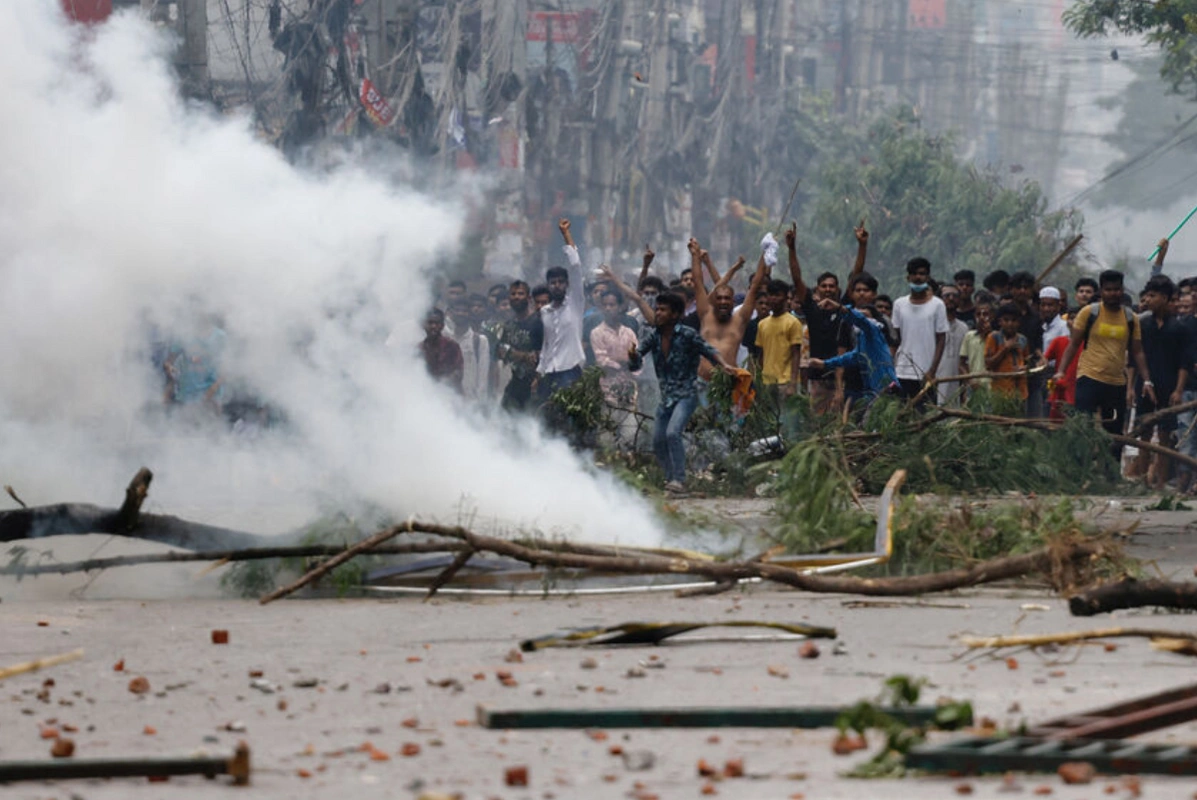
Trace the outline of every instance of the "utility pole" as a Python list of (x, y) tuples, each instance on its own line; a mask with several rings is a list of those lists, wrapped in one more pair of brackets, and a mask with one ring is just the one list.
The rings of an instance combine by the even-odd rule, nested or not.
[(183, 42), (176, 56), (176, 65), (180, 70), (186, 94), (196, 96), (207, 96), (209, 91), (208, 48), (207, 33), (208, 25), (207, 4), (206, 0), (178, 0), (179, 14), (176, 27)]

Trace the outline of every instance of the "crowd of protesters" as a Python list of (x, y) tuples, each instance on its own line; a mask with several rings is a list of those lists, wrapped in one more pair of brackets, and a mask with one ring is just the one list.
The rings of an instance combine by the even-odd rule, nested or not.
[[(796, 228), (789, 228), (780, 243), (767, 234), (745, 291), (733, 289), (743, 258), (721, 275), (697, 240), (689, 241), (690, 266), (669, 284), (650, 272), (655, 256), (647, 246), (639, 273), (622, 277), (605, 265), (587, 279), (567, 220), (560, 220), (566, 266), (550, 267), (541, 286), (517, 280), (472, 296), (464, 282), (452, 281), (426, 319), (421, 353), (430, 374), (467, 397), (512, 411), (537, 413), (555, 393), (579, 380), (588, 364), (601, 369), (600, 387), (625, 442), (639, 420), (651, 420), (652, 443), (669, 491), (684, 491), (687, 476), (684, 431), (691, 416), (705, 400), (715, 371), (730, 375), (736, 411), (743, 414), (754, 401), (784, 405), (790, 396), (805, 394), (815, 414), (863, 413), (881, 395), (892, 395), (918, 407), (976, 405), (1010, 416), (1061, 419), (1072, 410), (1093, 415), (1112, 433), (1126, 433), (1131, 410), (1141, 415), (1197, 398), (1196, 278), (1175, 283), (1161, 272), (1167, 241), (1137, 304), (1126, 292), (1122, 273), (1110, 270), (1077, 281), (1070, 295), (1027, 272), (990, 271), (979, 286), (973, 270), (954, 271), (950, 282), (935, 280), (929, 261), (915, 256), (905, 266), (908, 293), (895, 298), (880, 294), (878, 280), (865, 270), (869, 236), (862, 223), (855, 230), (857, 256), (844, 285), (833, 272), (821, 272), (809, 285), (799, 258)], [(1193, 412), (1162, 418), (1153, 434), (1165, 445), (1197, 457)], [(1131, 467), (1158, 486), (1171, 477), (1182, 492), (1195, 483), (1189, 469), (1141, 460)], [(784, 245), (788, 275), (774, 274)]]

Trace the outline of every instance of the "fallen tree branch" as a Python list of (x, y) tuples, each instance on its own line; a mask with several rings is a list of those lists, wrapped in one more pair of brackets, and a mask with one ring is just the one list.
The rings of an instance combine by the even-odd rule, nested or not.
[[(64, 574), (156, 563), (177, 563), (207, 561), (216, 562), (235, 562), (279, 558), (295, 558), (333, 556), (343, 553), (348, 547), (341, 545), (299, 545), (210, 551), (137, 554), (100, 558), (71, 562), (8, 566), (0, 570), (0, 575), (33, 576), (44, 574)], [(469, 549), (466, 545), (440, 541), (432, 541), (380, 546), (370, 551), (376, 555), (405, 555), (452, 552)]]
[(1131, 431), (1132, 435), (1136, 434), (1147, 428), (1168, 417), (1178, 415), (1187, 411), (1197, 409), (1197, 400), (1193, 400), (1172, 406), (1144, 415), (1136, 420), (1136, 424)]
[(1075, 616), (1090, 616), (1122, 609), (1149, 606), (1193, 610), (1197, 609), (1197, 583), (1180, 583), (1157, 580), (1141, 581), (1131, 578), (1102, 585), (1076, 595), (1069, 600), (1070, 613)]
[(264, 604), (294, 592), (340, 564), (401, 533), (428, 533), (464, 542), (473, 550), (505, 556), (531, 565), (588, 570), (619, 574), (666, 574), (703, 576), (718, 582), (734, 582), (750, 578), (762, 578), (806, 591), (822, 593), (846, 593), (880, 596), (905, 596), (964, 588), (1037, 573), (1049, 576), (1058, 589), (1076, 584), (1076, 579), (1092, 561), (1104, 554), (1106, 547), (1099, 541), (1081, 540), (1064, 545), (1048, 546), (1030, 553), (985, 561), (966, 568), (924, 575), (877, 578), (818, 574), (770, 563), (701, 561), (678, 556), (670, 557), (645, 554), (614, 556), (545, 551), (507, 540), (475, 533), (458, 526), (447, 526), (414, 521), (382, 531), (316, 568), (292, 584), (265, 595), (260, 601)]
[(314, 568), (294, 582), (278, 589), (260, 598), (260, 604), (265, 605), (279, 598), (290, 594), (315, 580), (356, 556), (372, 549), (405, 531), (411, 532), (413, 523), (409, 521), (406, 526), (394, 526), (379, 532), (352, 546)]
[(1117, 627), (1084, 631), (1077, 631), (1054, 634), (1045, 634), (980, 637), (965, 636), (960, 638), (961, 643), (971, 649), (1017, 647), (1035, 647), (1050, 644), (1065, 644), (1098, 639), (1124, 637), (1139, 637), (1153, 639), (1178, 640), (1197, 640), (1197, 634), (1178, 631)]

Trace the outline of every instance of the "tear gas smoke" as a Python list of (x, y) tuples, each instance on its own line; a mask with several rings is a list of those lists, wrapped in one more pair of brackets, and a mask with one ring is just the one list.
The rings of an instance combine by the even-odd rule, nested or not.
[[(650, 543), (659, 539), (646, 504), (604, 475), (593, 475), (562, 442), (545, 438), (527, 421), (481, 419), (428, 379), (415, 355), (430, 291), (426, 268), (458, 243), (463, 204), (382, 181), (378, 164), (343, 165), (316, 175), (297, 170), (255, 135), (248, 120), (185, 104), (177, 95), (162, 34), (134, 14), (119, 15), (89, 31), (65, 21), (54, 2), (10, 0), (0, 4), (0, 105), (7, 110), (0, 137), (0, 420), (2, 477), (33, 503), (83, 500), (112, 505), (137, 465), (155, 469), (154, 508), (266, 532), (286, 530), (331, 507), (353, 510), (358, 500), (401, 514), (465, 521), (486, 529), (524, 527), (596, 540)], [(218, 315), (227, 334), (221, 370), (227, 384), (244, 386), (284, 414), (288, 424), (250, 439), (195, 427), (161, 413), (162, 381), (150, 364), (155, 338), (204, 335), (209, 315)], [(391, 330), (397, 346), (381, 346)]]

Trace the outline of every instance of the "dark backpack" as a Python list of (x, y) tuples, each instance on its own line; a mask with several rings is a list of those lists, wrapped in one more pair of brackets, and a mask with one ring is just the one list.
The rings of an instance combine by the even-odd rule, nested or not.
[[(1084, 331), (1083, 341), (1087, 348), (1091, 331), (1100, 313), (1101, 301), (1090, 303), (1088, 307), (1090, 313)], [(1130, 308), (1123, 306), (1122, 308), (1126, 317), (1128, 329), (1128, 342), (1133, 339), (1137, 321), (1137, 317)]]

